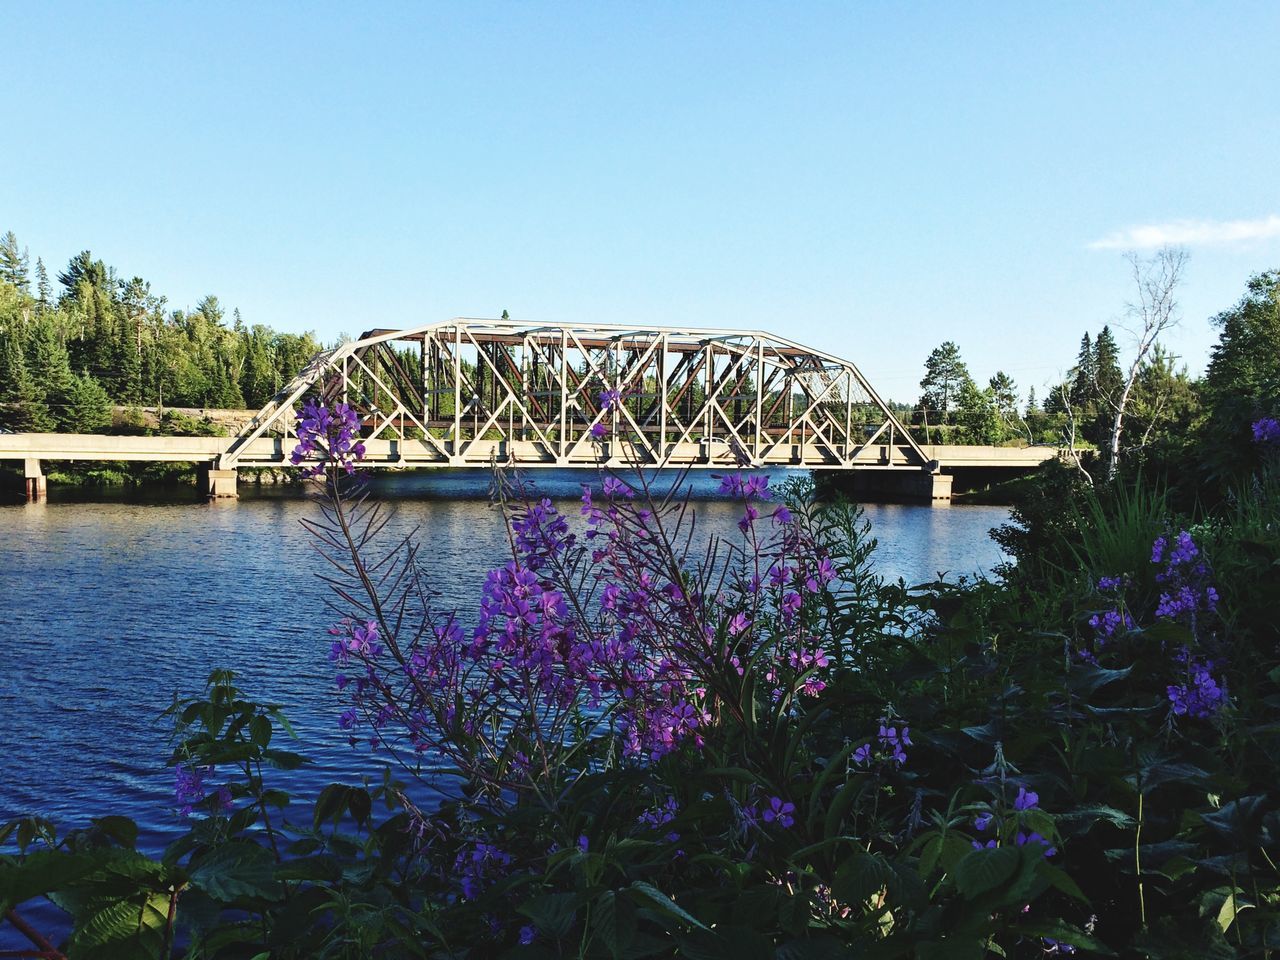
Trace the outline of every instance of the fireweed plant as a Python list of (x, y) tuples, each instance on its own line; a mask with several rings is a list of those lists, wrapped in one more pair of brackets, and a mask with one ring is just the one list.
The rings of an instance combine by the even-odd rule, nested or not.
[[(885, 583), (869, 567), (875, 545), (857, 507), (817, 501), (811, 485), (732, 471), (720, 480), (732, 514), (710, 531), (690, 502), (642, 471), (600, 474), (575, 501), (549, 501), (519, 475), (496, 477), (495, 496), (510, 539), (467, 610), (443, 609), (433, 585), (437, 573), (362, 482), (359, 414), (313, 402), (301, 411), (298, 465), (315, 476), (319, 511), (308, 524), (332, 589), (327, 611), (312, 611), (334, 686), (334, 734), (388, 762), (382, 782), (330, 784), (313, 799), (292, 797), (272, 783), (273, 771), (307, 762), (281, 746), (284, 715), (241, 692), (231, 671), (215, 671), (204, 694), (173, 703), (174, 839), (158, 860), (136, 850), (137, 826), (119, 816), (66, 832), (35, 816), (0, 826), (0, 908), (33, 935), (28, 904), (46, 896), (70, 917), (65, 943), (31, 939), (41, 955), (105, 958), (431, 957), (943, 958), (1117, 956), (1170, 960), (1275, 956), (1280, 947), (1280, 638), (1273, 607), (1280, 590), (1280, 481), (1262, 472), (1223, 511), (1194, 523), (1169, 516), (1161, 497), (1123, 494), (1090, 510), (1059, 504), (1053, 529), (1085, 531), (1078, 553), (1052, 548), (1053, 578)], [(604, 393), (602, 409), (629, 402), (622, 393)]]
[[(728, 951), (734, 943), (809, 942), (825, 947), (907, 931), (907, 912), (895, 913), (890, 890), (908, 899), (925, 894), (881, 853), (928, 840), (934, 867), (967, 864), (957, 875), (933, 880), (954, 898), (987, 908), (958, 929), (932, 934), (958, 949), (976, 948), (1004, 928), (1016, 943), (1044, 943), (1015, 910), (1067, 880), (1052, 866), (1054, 826), (1015, 777), (976, 778), (1007, 826), (972, 851), (958, 832), (953, 845), (926, 829), (926, 790), (907, 788), (911, 728), (890, 702), (876, 702), (873, 723), (845, 728), (832, 714), (843, 694), (832, 686), (878, 672), (871, 644), (917, 632), (904, 609), (865, 569), (871, 546), (854, 508), (818, 506), (802, 485), (775, 492), (764, 475), (723, 476), (719, 492), (738, 504), (737, 539), (696, 535), (691, 504), (640, 470), (587, 485), (572, 517), (520, 477), (497, 477), (496, 493), (507, 520), (511, 558), (486, 576), (475, 621), (439, 608), (408, 538), (365, 560), (385, 515), (365, 494), (351, 457), (328, 457), (323, 519), (308, 525), (338, 575), (330, 658), (347, 705), (337, 722), (353, 741), (390, 756), (408, 776), (423, 778), (450, 800), (445, 816), (409, 805), (418, 836), (450, 836), (451, 903), (480, 908), (484, 923), (469, 934), (483, 941), (596, 945), (616, 955), (632, 950), (590, 924), (591, 910), (626, 911), (627, 939), (649, 921), (648, 952)], [(778, 918), (769, 936), (750, 929), (727, 901), (694, 913), (691, 891), (754, 884)], [(312, 410), (300, 432), (312, 450), (341, 449), (342, 419), (330, 419), (335, 436), (310, 438), (326, 421)], [(585, 870), (597, 893), (562, 889), (564, 875)], [(911, 798), (905, 821), (889, 829), (885, 817), (901, 797)], [(989, 877), (983, 868), (994, 855), (1000, 864)], [(561, 913), (545, 914), (549, 897)], [(1069, 938), (1070, 927), (1046, 927)]]

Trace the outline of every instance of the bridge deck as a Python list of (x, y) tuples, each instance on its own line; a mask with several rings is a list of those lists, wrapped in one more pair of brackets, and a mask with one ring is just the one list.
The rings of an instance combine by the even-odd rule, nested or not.
[[(484, 466), (495, 462), (523, 467), (626, 466), (636, 461), (641, 451), (626, 441), (604, 443), (602, 453), (595, 444), (584, 443), (564, 458), (536, 441), (470, 440), (456, 453), (446, 441), (377, 439), (367, 441), (366, 466), (377, 468), (423, 468), (457, 466)], [(226, 453), (237, 438), (133, 436), (28, 433), (0, 435), (0, 460), (103, 461), (137, 461), (213, 463)], [(910, 461), (910, 447), (870, 444), (854, 457), (844, 459), (823, 444), (780, 444), (761, 458), (760, 466), (830, 469), (899, 469), (919, 472), (921, 468)], [(1057, 448), (925, 445), (920, 448), (943, 468), (1032, 468), (1059, 455)], [(738, 464), (732, 449), (720, 442), (668, 443), (667, 461), (671, 466), (731, 469)], [(296, 441), (292, 438), (264, 437), (246, 443), (238, 453), (238, 465), (246, 467), (285, 467)]]

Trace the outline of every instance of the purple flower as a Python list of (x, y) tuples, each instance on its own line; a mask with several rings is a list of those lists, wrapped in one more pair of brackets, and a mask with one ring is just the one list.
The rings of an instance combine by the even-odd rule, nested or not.
[(794, 813), (796, 808), (793, 803), (785, 802), (779, 797), (770, 797), (768, 806), (763, 811), (762, 817), (765, 823), (775, 823), (784, 828), (790, 828), (794, 823)]
[(790, 525), (793, 521), (793, 516), (789, 509), (784, 506), (777, 507), (772, 515), (773, 522), (781, 526)]
[(1088, 624), (1099, 638), (1109, 638), (1122, 628), (1130, 631), (1134, 625), (1130, 617), (1126, 614), (1117, 610), (1111, 610), (1100, 614), (1096, 614), (1089, 619)]
[(465, 848), (458, 853), (455, 863), (455, 872), (460, 878), (463, 896), (468, 899), (475, 899), (484, 888), (494, 881), (506, 875), (512, 861), (510, 856), (499, 849), (496, 845), (482, 841), (476, 841), (469, 849)]
[(1155, 615), (1160, 618), (1189, 620), (1194, 630), (1198, 611), (1213, 612), (1216, 608), (1219, 598), (1217, 591), (1209, 582), (1210, 570), (1191, 534), (1184, 530), (1171, 540), (1165, 537), (1158, 538), (1153, 545), (1152, 556), (1153, 563), (1165, 562), (1164, 569), (1156, 575), (1156, 580), (1167, 586), (1158, 599)]
[(520, 928), (518, 936), (519, 943), (522, 945), (529, 945), (533, 943), (537, 935), (537, 928), (531, 925), (525, 925)]
[(748, 630), (752, 625), (752, 621), (745, 613), (740, 611), (733, 616), (728, 625), (728, 631), (730, 635), (735, 636), (739, 635)]
[(974, 827), (981, 832), (985, 832), (994, 820), (994, 815), (988, 811), (975, 817), (974, 822)]
[(899, 767), (906, 763), (907, 757), (904, 747), (913, 746), (909, 733), (909, 727), (903, 726), (900, 731), (890, 724), (889, 717), (881, 718), (875, 743), (864, 745), (853, 752), (854, 762), (863, 766), (874, 758)]
[(1165, 536), (1160, 536), (1152, 543), (1151, 563), (1156, 564), (1161, 563), (1164, 557), (1164, 553), (1167, 547), (1167, 540)]
[(1120, 588), (1124, 585), (1125, 579), (1123, 576), (1115, 577), (1103, 576), (1098, 580), (1097, 589), (1102, 592), (1106, 592)]
[(1226, 692), (1218, 683), (1210, 672), (1213, 666), (1213, 661), (1198, 661), (1192, 658), (1188, 650), (1184, 648), (1175, 659), (1186, 667), (1186, 678), (1182, 684), (1172, 684), (1167, 687), (1167, 693), (1174, 715), (1207, 718), (1213, 716), (1225, 704)]
[(1252, 432), (1254, 441), (1259, 444), (1271, 444), (1280, 445), (1280, 421), (1273, 417), (1264, 417), (1252, 423)]
[(747, 499), (769, 500), (771, 496), (769, 489), (769, 478), (761, 474), (754, 474), (746, 477), (742, 487), (742, 495)]
[(1025, 787), (1019, 787), (1019, 792), (1013, 803), (1014, 809), (1020, 811), (1035, 809), (1038, 805), (1039, 798), (1037, 793), (1031, 791), (1027, 791)]
[(678, 805), (675, 797), (667, 797), (661, 806), (642, 813), (638, 819), (639, 823), (652, 827), (659, 827), (673, 820), (678, 812)]
[(592, 438), (596, 440), (602, 440), (607, 436), (608, 431), (604, 424), (597, 422), (591, 426), (589, 433)]
[(605, 496), (613, 499), (618, 497), (633, 498), (635, 494), (633, 490), (623, 481), (611, 475), (606, 475), (603, 481), (603, 492)]
[(607, 388), (600, 393), (599, 400), (602, 410), (608, 410), (621, 402), (622, 395), (619, 390), (611, 388)]
[(354, 408), (345, 403), (337, 403), (331, 411), (324, 402), (304, 401), (302, 411), (298, 414), (297, 431), (298, 442), (290, 455), (290, 462), (297, 467), (308, 461), (314, 461), (313, 465), (304, 470), (304, 476), (317, 476), (323, 473), (328, 464), (342, 467), (349, 474), (354, 471), (354, 464), (365, 456), (365, 446), (358, 436), (362, 420)]
[(1026, 833), (1020, 830), (1015, 837), (1015, 842), (1017, 846), (1023, 846), (1029, 844), (1038, 844), (1044, 847), (1044, 856), (1049, 858), (1057, 854), (1056, 848), (1051, 845), (1049, 841), (1037, 832)]
[(175, 798), (181, 814), (188, 815), (192, 813), (194, 806), (205, 799), (204, 781), (206, 776), (214, 771), (212, 766), (186, 766), (179, 764), (175, 769)]

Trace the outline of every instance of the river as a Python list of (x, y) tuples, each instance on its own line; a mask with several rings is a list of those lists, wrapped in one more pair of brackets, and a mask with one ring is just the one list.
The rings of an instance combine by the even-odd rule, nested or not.
[[(337, 727), (338, 703), (327, 658), (329, 613), (322, 608), (326, 588), (316, 577), (322, 566), (299, 522), (318, 508), (295, 490), (242, 485), (239, 500), (195, 504), (188, 492), (166, 498), (85, 500), (56, 490), (48, 503), (0, 506), (0, 635), (9, 651), (0, 664), (0, 821), (37, 811), (67, 828), (108, 813), (129, 815), (140, 824), (140, 846), (156, 851), (179, 826), (172, 804), (173, 774), (166, 767), (168, 725), (159, 715), (176, 693), (195, 693), (213, 667), (233, 667), (251, 697), (282, 704), (301, 741), (288, 746), (317, 761), (301, 771), (270, 773), (277, 786), (308, 795), (326, 783), (378, 770), (369, 752), (351, 749)], [(487, 478), (481, 472), (379, 476), (373, 489), (398, 509), (397, 524), (418, 524), (423, 553), (445, 602), (474, 611), (485, 571), (503, 561), (506, 539), (498, 510), (486, 501)], [(1005, 507), (867, 505), (880, 573), (912, 582), (989, 570), (1002, 557), (986, 532), (1009, 516)], [(728, 529), (741, 507), (714, 497), (714, 481), (704, 475), (693, 482), (701, 521)], [(551, 496), (576, 497), (587, 474), (550, 471), (537, 476), (541, 488)]]

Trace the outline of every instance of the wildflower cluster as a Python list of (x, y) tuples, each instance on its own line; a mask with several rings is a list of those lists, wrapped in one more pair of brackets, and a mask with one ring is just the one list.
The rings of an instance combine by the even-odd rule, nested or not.
[(1002, 835), (1007, 843), (1010, 839), (1017, 846), (1033, 845), (1044, 847), (1044, 857), (1056, 856), (1057, 850), (1050, 841), (1028, 823), (1033, 811), (1039, 812), (1039, 794), (1020, 785), (1012, 803), (1012, 815), (1003, 821), (993, 812), (986, 811), (975, 816), (973, 826), (986, 839), (975, 839), (970, 842), (974, 849), (993, 849), (1000, 845)]
[(1273, 417), (1264, 417), (1252, 423), (1252, 434), (1254, 442), (1263, 445), (1269, 445), (1280, 446), (1280, 421)]
[(468, 899), (475, 899), (485, 888), (506, 875), (512, 863), (512, 857), (491, 843), (478, 841), (459, 852), (455, 862), (455, 869), (459, 878), (463, 896)]
[(1160, 536), (1153, 542), (1151, 558), (1152, 564), (1163, 564), (1163, 569), (1156, 576), (1156, 581), (1164, 585), (1155, 613), (1157, 617), (1173, 619), (1193, 619), (1198, 612), (1211, 612), (1215, 610), (1219, 599), (1217, 591), (1209, 582), (1209, 569), (1190, 533), (1184, 530), (1175, 537)]
[(1226, 692), (1210, 672), (1214, 665), (1212, 660), (1196, 660), (1185, 647), (1175, 659), (1182, 669), (1182, 682), (1167, 686), (1167, 693), (1175, 715), (1197, 718), (1207, 718), (1215, 715), (1225, 702)]
[(1100, 594), (1110, 595), (1109, 600), (1113, 605), (1111, 608), (1094, 613), (1087, 622), (1092, 632), (1092, 648), (1083, 648), (1079, 650), (1079, 657), (1087, 663), (1098, 664), (1098, 655), (1115, 635), (1135, 629), (1135, 623), (1124, 607), (1124, 589), (1127, 584), (1127, 578), (1122, 576), (1102, 576), (1097, 582), (1097, 589)]
[(745, 548), (697, 567), (672, 547), (684, 518), (680, 504), (658, 508), (618, 477), (606, 474), (599, 485), (584, 487), (576, 525), (556, 504), (517, 482), (509, 487), (519, 498), (507, 509), (513, 557), (487, 574), (471, 630), (458, 614), (438, 611), (426, 591), (412, 596), (423, 623), (408, 636), (381, 618), (345, 621), (334, 627), (330, 651), (338, 687), (350, 700), (338, 723), (354, 737), (363, 730), (371, 746), (423, 756), (442, 754), (467, 773), (505, 792), (560, 774), (558, 755), (583, 736), (606, 738), (629, 761), (641, 764), (704, 745), (715, 701), (739, 696), (746, 664), (757, 664), (773, 709), (798, 711), (797, 697), (814, 698), (823, 693), (835, 664), (813, 621), (826, 606), (821, 597), (838, 575), (834, 562), (783, 506), (774, 511), (774, 524), (755, 532), (756, 505), (772, 498), (766, 476), (727, 477), (721, 486), (747, 506)]
[(880, 719), (879, 728), (875, 740), (859, 747), (853, 754), (854, 763), (864, 767), (875, 761), (889, 764), (900, 767), (906, 763), (907, 757), (904, 747), (913, 746), (910, 736), (909, 727), (903, 725), (900, 732), (888, 716)]
[(359, 438), (361, 423), (359, 415), (349, 404), (338, 402), (331, 411), (325, 403), (309, 400), (304, 402), (297, 424), (298, 442), (290, 456), (290, 462), (296, 467), (315, 460), (303, 470), (303, 476), (320, 476), (329, 464), (341, 468), (349, 475), (354, 472), (354, 464), (365, 457), (365, 445)]
[(224, 784), (210, 795), (207, 791), (206, 780), (216, 770), (212, 765), (178, 764), (175, 768), (175, 800), (179, 813), (184, 816), (191, 815), (196, 807), (205, 803), (211, 799), (214, 809), (221, 811), (229, 809), (232, 803), (230, 788)]

